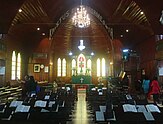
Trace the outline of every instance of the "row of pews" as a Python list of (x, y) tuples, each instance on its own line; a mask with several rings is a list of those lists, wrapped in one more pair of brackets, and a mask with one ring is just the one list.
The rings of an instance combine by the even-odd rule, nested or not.
[(73, 110), (75, 99), (76, 101), (76, 95), (77, 97), (75, 90), (68, 88), (58, 88), (59, 89), (55, 92), (40, 92), (37, 94), (34, 93), (24, 99), (18, 99), (8, 102), (4, 104), (4, 103), (0, 105), (0, 121), (2, 122), (6, 122), (13, 123), (11, 122), (35, 123), (53, 123), (57, 124), (62, 123), (66, 123), (67, 121), (71, 121), (71, 119), (69, 116), (71, 113), (72, 108)]
[[(127, 92), (126, 88), (122, 87), (113, 88), (107, 87), (107, 89), (103, 89), (103, 88), (100, 89), (96, 88), (92, 88), (92, 90), (88, 91), (86, 99), (87, 100), (89, 105), (92, 109), (92, 111), (95, 116), (95, 123), (101, 123), (120, 124), (124, 124), (129, 123), (136, 124), (140, 123), (145, 124), (159, 124), (163, 122), (163, 116), (162, 111), (163, 113), (163, 107), (157, 104), (151, 103), (147, 103), (149, 102), (145, 99), (140, 99), (138, 95), (133, 93)], [(125, 90), (122, 89), (124, 88)]]
[(21, 86), (11, 86), (13, 87), (9, 86), (4, 86), (6, 87), (1, 87), (0, 90), (0, 103), (1, 103), (13, 100), (14, 99), (20, 98), (22, 94), (22, 90)]
[(95, 89), (95, 87), (93, 88), (87, 92), (86, 101), (87, 99), (88, 103), (92, 110), (94, 115), (95, 115), (95, 119), (94, 119), (96, 123), (105, 123), (113, 121), (113, 123), (116, 119), (115, 118), (115, 114), (113, 110), (113, 106), (109, 100), (111, 98), (108, 98), (108, 89), (106, 87), (102, 87), (100, 88), (96, 87)]

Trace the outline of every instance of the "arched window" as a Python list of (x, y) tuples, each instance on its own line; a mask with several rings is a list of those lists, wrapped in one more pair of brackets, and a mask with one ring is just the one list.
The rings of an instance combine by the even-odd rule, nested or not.
[(21, 57), (20, 53), (18, 53), (17, 58), (17, 72), (16, 70), (17, 74), (18, 79), (20, 79), (21, 73)]
[(106, 66), (105, 63), (106, 65), (105, 59), (106, 58), (102, 58), (102, 60), (101, 61), (98, 57), (97, 62), (97, 76), (100, 77), (100, 76), (105, 77), (106, 75)]
[(11, 80), (15, 80), (16, 78), (16, 52), (14, 50), (12, 53), (12, 63), (11, 76)]
[(106, 75), (106, 71), (105, 60), (106, 59), (102, 58), (102, 76), (105, 77)]
[(64, 58), (62, 61), (62, 76), (66, 76), (66, 60)]
[(74, 58), (72, 61), (72, 75), (75, 75), (76, 67), (76, 60)]
[(11, 74), (11, 80), (16, 80), (16, 78), (20, 79), (21, 77), (21, 55), (19, 52), (17, 55), (15, 51), (13, 51), (12, 54), (12, 61)]
[(72, 61), (72, 68), (75, 68), (76, 66), (76, 60), (74, 58)]
[(61, 60), (62, 59), (58, 58), (57, 63), (57, 68), (58, 66), (57, 71), (57, 76), (61, 76)]
[(98, 77), (101, 76), (101, 71), (100, 64), (101, 66), (100, 60), (98, 57), (97, 62), (97, 75)]
[(88, 59), (87, 62), (87, 69), (89, 70), (86, 70), (90, 72), (88, 72), (91, 76), (91, 72), (92, 66), (91, 68), (92, 64), (92, 63), (90, 59)]
[(78, 70), (78, 74), (85, 74), (86, 68), (86, 59), (84, 55), (82, 54), (81, 53), (78, 57), (77, 62)]
[(66, 61), (65, 57), (62, 61), (60, 58), (58, 58), (57, 63), (57, 76), (60, 76), (58, 77), (62, 76), (66, 76), (67, 69), (66, 71), (67, 68), (66, 67)]

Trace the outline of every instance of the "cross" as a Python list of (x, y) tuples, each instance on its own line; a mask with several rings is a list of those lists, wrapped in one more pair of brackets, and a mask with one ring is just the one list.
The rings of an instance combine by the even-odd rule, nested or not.
[(84, 80), (81, 76), (80, 83), (83, 83), (83, 79)]

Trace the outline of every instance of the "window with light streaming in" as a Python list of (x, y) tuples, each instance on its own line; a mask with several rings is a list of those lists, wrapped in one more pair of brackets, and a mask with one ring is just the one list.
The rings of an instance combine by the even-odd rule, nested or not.
[(98, 57), (97, 62), (97, 75), (98, 77), (102, 75), (99, 74), (101, 74), (101, 70), (100, 66), (101, 64), (100, 63), (100, 59)]
[(64, 58), (62, 61), (62, 76), (66, 76), (66, 60)]
[(13, 51), (12, 54), (12, 60), (11, 73), (11, 80), (16, 80), (16, 78), (21, 79), (21, 55), (19, 52), (17, 55), (15, 51)]
[(72, 75), (75, 75), (74, 72), (76, 68), (76, 60), (74, 58), (72, 61)]
[(11, 76), (11, 80), (15, 80), (16, 78), (16, 54), (14, 50), (12, 53), (12, 63)]
[(19, 80), (21, 76), (21, 57), (20, 53), (18, 53), (17, 58), (17, 70), (16, 73), (17, 71), (16, 75), (18, 76), (16, 76)]
[(102, 77), (105, 77), (106, 75), (106, 71), (105, 60), (106, 59), (102, 58)]
[(92, 64), (92, 63), (90, 59), (88, 59), (87, 62), (87, 68), (89, 71), (90, 76), (91, 75), (91, 71), (92, 67), (91, 68)]
[(78, 70), (77, 70), (79, 75), (80, 73), (81, 75), (85, 74), (86, 70), (86, 59), (84, 55), (82, 54), (80, 54), (77, 59), (77, 66)]
[(105, 77), (106, 75), (106, 63), (104, 58), (100, 59), (99, 57), (97, 60), (97, 76), (100, 77), (100, 76)]
[(57, 63), (58, 68), (57, 69), (57, 76), (61, 76), (61, 60), (62, 59), (58, 58)]

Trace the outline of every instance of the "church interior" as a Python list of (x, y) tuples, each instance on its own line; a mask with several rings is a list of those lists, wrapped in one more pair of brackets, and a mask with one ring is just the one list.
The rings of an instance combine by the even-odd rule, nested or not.
[[(106, 0), (0, 0), (0, 123), (39, 123), (70, 124), (136, 124), (140, 123), (145, 124), (159, 124), (163, 122), (163, 28), (163, 1), (161, 0)], [(153, 86), (153, 79), (158, 85), (157, 99), (155, 93), (151, 93)], [(149, 80), (148, 89), (147, 94), (144, 90), (144, 85), (145, 80)]]

